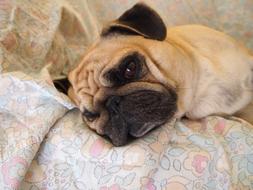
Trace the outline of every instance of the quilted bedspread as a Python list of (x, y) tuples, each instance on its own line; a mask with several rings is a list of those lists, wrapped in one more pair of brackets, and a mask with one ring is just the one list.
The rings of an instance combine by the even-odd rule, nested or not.
[[(238, 118), (231, 117), (225, 118), (214, 116), (197, 121), (184, 120), (171, 122), (153, 131), (142, 138), (133, 141), (122, 147), (114, 147), (106, 140), (90, 130), (82, 120), (80, 113), (74, 104), (66, 96), (55, 89), (52, 80), (66, 75), (80, 60), (88, 45), (97, 38), (103, 25), (108, 21), (115, 18), (137, 1), (133, 0), (106, 1), (92, 0), (45, 0), (41, 1), (31, 0), (0, 0), (0, 189), (7, 190), (15, 189), (34, 190), (40, 189), (121, 190), (168, 190), (172, 189), (179, 190), (228, 190), (233, 189), (240, 190), (253, 189), (253, 126)], [(197, 0), (189, 1), (185, 0), (157, 1), (146, 1), (155, 8), (162, 16), (168, 26), (193, 23), (203, 24), (226, 32), (246, 44), (249, 48), (253, 48), (253, 0), (230, 1), (214, 0), (201, 1)]]

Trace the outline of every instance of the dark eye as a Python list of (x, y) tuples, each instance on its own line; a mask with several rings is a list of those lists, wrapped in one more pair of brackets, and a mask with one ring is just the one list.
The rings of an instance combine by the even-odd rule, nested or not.
[(132, 79), (135, 78), (137, 73), (136, 74), (137, 70), (137, 66), (135, 61), (131, 60), (130, 62), (129, 60), (129, 64), (128, 62), (125, 68), (124, 74), (124, 78), (128, 79)]
[(133, 54), (128, 55), (119, 61), (118, 66), (113, 68), (107, 72), (106, 72), (104, 77), (109, 81), (115, 86), (123, 85), (127, 83), (135, 81), (139, 79), (145, 75), (146, 74), (145, 70), (146, 71), (144, 64), (145, 64), (145, 60), (144, 56), (141, 55), (136, 52), (131, 53)]

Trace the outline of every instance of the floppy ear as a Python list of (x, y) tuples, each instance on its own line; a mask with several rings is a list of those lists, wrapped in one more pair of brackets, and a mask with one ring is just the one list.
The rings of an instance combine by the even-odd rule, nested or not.
[(163, 41), (166, 37), (166, 27), (160, 16), (152, 9), (148, 6), (142, 3), (138, 3), (135, 5), (120, 16), (117, 20), (113, 22), (107, 27), (103, 29), (101, 36), (104, 37), (108, 36), (112, 34), (135, 35), (140, 35), (146, 38)]
[(54, 85), (58, 91), (59, 91), (65, 94), (68, 94), (68, 90), (71, 85), (68, 79), (66, 78), (62, 78), (64, 79), (57, 79), (53, 81)]

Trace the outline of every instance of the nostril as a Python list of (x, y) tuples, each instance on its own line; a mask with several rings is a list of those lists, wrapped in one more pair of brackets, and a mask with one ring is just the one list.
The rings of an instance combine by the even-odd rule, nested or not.
[(111, 96), (107, 99), (106, 103), (106, 107), (117, 106), (119, 105), (120, 101), (121, 98), (118, 96)]
[(95, 112), (91, 112), (85, 109), (83, 113), (83, 117), (84, 115), (86, 117), (88, 121), (92, 122), (93, 121), (100, 116), (100, 114)]
[(116, 112), (118, 111), (119, 103), (120, 105), (121, 97), (119, 96), (112, 96), (108, 98), (106, 102), (106, 107), (111, 110), (111, 111)]

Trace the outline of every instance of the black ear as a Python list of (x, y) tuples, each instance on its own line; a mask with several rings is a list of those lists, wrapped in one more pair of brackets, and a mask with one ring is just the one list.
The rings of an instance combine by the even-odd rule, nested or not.
[(67, 95), (68, 91), (68, 90), (71, 85), (68, 79), (66, 78), (62, 78), (64, 79), (57, 79), (53, 81), (54, 85), (58, 91), (59, 91)]
[(163, 41), (166, 37), (166, 27), (160, 16), (152, 9), (148, 6), (142, 3), (137, 3), (137, 4), (132, 7), (132, 8), (128, 10), (115, 21), (113, 22), (107, 27), (103, 29), (101, 36), (105, 37), (115, 33), (119, 34), (130, 35), (140, 35), (146, 38)]

